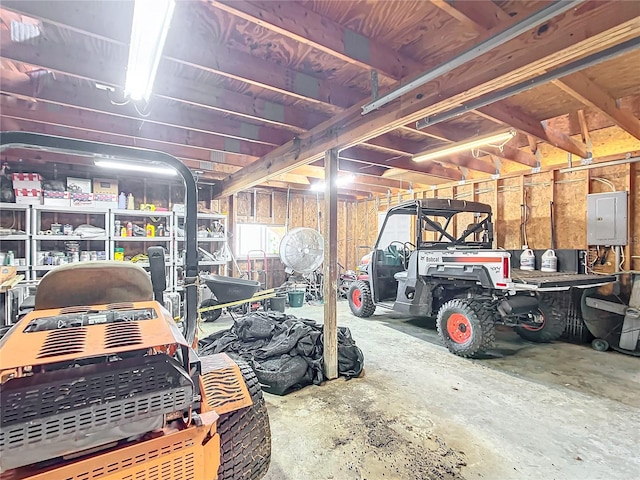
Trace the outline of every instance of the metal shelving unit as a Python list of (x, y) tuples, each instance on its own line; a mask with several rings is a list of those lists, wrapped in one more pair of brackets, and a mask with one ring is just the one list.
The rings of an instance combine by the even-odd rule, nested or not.
[[(105, 259), (109, 258), (109, 210), (84, 207), (60, 207), (45, 205), (33, 205), (31, 209), (31, 221), (30, 240), (31, 244), (29, 265), (32, 273), (31, 278), (35, 280), (43, 276), (46, 271), (50, 270), (56, 266), (47, 264), (48, 260), (47, 252), (65, 252), (65, 247), (64, 243), (73, 241), (79, 243), (80, 252), (86, 251), (105, 252)], [(107, 234), (93, 237), (88, 237), (76, 235), (55, 235), (43, 233), (50, 231), (52, 223), (71, 224), (75, 229), (80, 223), (93, 225), (104, 229)], [(79, 223), (78, 216), (84, 216), (83, 221)]]
[[(0, 236), (1, 247), (0, 251), (5, 252), (9, 250), (24, 252), (25, 265), (16, 267), (18, 271), (24, 272), (27, 280), (37, 280), (57, 265), (43, 264), (46, 252), (56, 251), (63, 252), (65, 248), (64, 242), (79, 242), (81, 251), (104, 251), (106, 260), (113, 260), (116, 247), (124, 248), (129, 257), (134, 253), (136, 244), (140, 245), (138, 253), (145, 253), (150, 245), (162, 245), (166, 250), (168, 290), (179, 291), (178, 278), (178, 268), (183, 265), (180, 255), (184, 238), (178, 235), (178, 227), (184, 224), (184, 215), (171, 212), (157, 212), (133, 210), (106, 209), (83, 207), (59, 207), (44, 205), (24, 205), (0, 203), (0, 212), (13, 212), (17, 215), (21, 215), (20, 220), (11, 222), (24, 227), (25, 234)], [(219, 258), (212, 260), (203, 260), (198, 263), (202, 270), (225, 275), (229, 261), (227, 243), (227, 219), (225, 215), (217, 214), (198, 214), (198, 224), (201, 235), (198, 239), (198, 247)], [(53, 235), (48, 233), (52, 223), (69, 223), (77, 227), (82, 216), (82, 223), (90, 224), (105, 229), (106, 234), (94, 237), (85, 237), (77, 235)], [(115, 230), (116, 220), (120, 221), (123, 227), (129, 221), (145, 228), (147, 223), (153, 223), (157, 227), (162, 223), (169, 235), (152, 237), (136, 236), (122, 237)], [(135, 263), (144, 268), (149, 268), (149, 263), (144, 261)]]
[[(229, 261), (227, 243), (227, 219), (226, 215), (220, 214), (211, 214), (199, 213), (197, 217), (199, 234), (198, 241), (198, 247), (210, 254), (221, 258), (214, 260), (199, 260), (199, 270), (223, 275), (227, 275), (227, 266)], [(176, 269), (183, 265), (180, 255), (184, 238), (176, 235), (174, 245)], [(184, 215), (176, 213), (174, 223), (177, 227), (181, 227), (184, 223)], [(180, 290), (178, 283), (176, 283), (176, 290)], [(208, 237), (202, 232), (207, 232)]]
[(5, 254), (11, 251), (18, 252), (16, 256), (16, 260), (24, 259), (26, 265), (18, 265), (14, 262), (17, 271), (25, 274), (27, 280), (31, 278), (31, 271), (29, 267), (29, 263), (31, 255), (30, 229), (31, 225), (31, 210), (30, 205), (23, 205), (12, 203), (0, 203), (0, 213), (3, 220), (9, 216), (5, 212), (11, 212), (11, 226), (7, 226), (4, 220), (1, 227), (8, 228), (14, 228), (21, 225), (26, 234), (13, 234), (0, 236), (0, 252)]
[[(129, 256), (126, 250), (132, 251), (134, 244), (140, 244), (141, 248), (140, 254), (146, 254), (148, 247), (157, 245), (164, 247), (167, 252), (166, 256), (167, 288), (172, 289), (175, 284), (176, 278), (174, 255), (174, 243), (172, 240), (174, 228), (174, 216), (172, 211), (165, 211), (129, 210), (113, 209), (110, 212), (110, 228), (109, 232), (110, 238), (110, 259), (114, 259), (115, 248), (125, 248), (125, 255)], [(115, 230), (116, 221), (120, 221), (122, 226), (126, 227), (126, 223), (130, 221), (134, 224), (146, 229), (146, 224), (151, 223), (157, 228), (159, 224), (163, 224), (165, 229), (170, 234), (163, 236), (158, 236), (150, 237), (140, 236), (122, 237)], [(149, 262), (135, 262), (135, 264), (144, 268), (149, 268)]]

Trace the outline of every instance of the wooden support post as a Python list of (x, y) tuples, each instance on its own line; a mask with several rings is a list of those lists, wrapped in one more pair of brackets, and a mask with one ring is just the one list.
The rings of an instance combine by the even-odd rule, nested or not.
[[(633, 197), (637, 187), (636, 182), (635, 163), (627, 163), (627, 169), (626, 188), (629, 193), (628, 202), (628, 241), (626, 246), (624, 246), (625, 261), (623, 265), (623, 270), (633, 270), (633, 254), (634, 242), (639, 240), (634, 235), (634, 229), (638, 228), (637, 212), (635, 212), (636, 205), (634, 204)], [(633, 281), (633, 276), (629, 276), (629, 280)], [(640, 278), (636, 281), (640, 283)]]
[(325, 193), (324, 236), (324, 353), (325, 376), (330, 380), (338, 377), (337, 325), (337, 213), (337, 188), (338, 160), (338, 149), (330, 149), (325, 154)]
[[(236, 193), (228, 196), (228, 208), (227, 215), (226, 230), (225, 234), (228, 240), (227, 247), (231, 253), (231, 255), (236, 259), (235, 243), (236, 221)], [(233, 270), (237, 262), (232, 262), (231, 269), (231, 276), (235, 276)], [(238, 271), (238, 276), (240, 276), (242, 272)]]

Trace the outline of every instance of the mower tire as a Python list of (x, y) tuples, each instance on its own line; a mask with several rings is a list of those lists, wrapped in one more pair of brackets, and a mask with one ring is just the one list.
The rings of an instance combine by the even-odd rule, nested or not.
[(376, 308), (373, 300), (369, 283), (364, 281), (359, 280), (352, 283), (347, 296), (351, 312), (357, 317), (366, 318), (372, 316)]
[[(222, 310), (221, 308), (219, 309), (211, 310), (201, 313), (201, 317), (204, 322), (214, 322), (221, 316)], [(216, 300), (212, 298), (210, 299), (204, 300), (201, 304), (199, 308), (204, 308), (214, 306), (220, 303)]]
[(538, 309), (538, 313), (543, 316), (543, 321), (539, 326), (523, 325), (514, 327), (514, 331), (522, 338), (526, 340), (538, 343), (549, 343), (561, 337), (564, 332), (566, 325), (565, 315), (557, 304), (557, 300), (551, 296), (546, 296), (541, 299)]
[(218, 480), (258, 480), (265, 475), (270, 465), (271, 449), (271, 435), (267, 410), (259, 382), (250, 366), (245, 362), (236, 359), (244, 380), (253, 402), (252, 406), (220, 415), (217, 426), (217, 431), (220, 436), (221, 457), (218, 473)]
[(473, 358), (481, 355), (492, 346), (495, 340), (495, 332), (494, 313), (489, 304), (481, 300), (455, 299), (442, 305), (438, 312), (436, 324), (439, 336), (450, 352), (462, 357)]

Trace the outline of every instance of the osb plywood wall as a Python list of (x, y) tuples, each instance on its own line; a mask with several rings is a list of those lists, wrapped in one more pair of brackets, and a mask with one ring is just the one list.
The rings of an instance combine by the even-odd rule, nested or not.
[[(257, 223), (273, 225), (286, 226), (290, 229), (301, 227), (314, 228), (324, 235), (324, 200), (322, 196), (291, 193), (288, 197), (286, 192), (270, 192), (258, 190), (238, 193), (235, 198), (235, 224)], [(360, 232), (358, 226), (358, 211), (355, 201), (338, 200), (338, 262), (347, 269), (356, 267), (356, 257), (355, 246), (358, 242), (357, 236)], [(274, 287), (283, 283), (286, 278), (284, 270), (284, 266), (278, 258), (267, 258), (268, 287)], [(213, 200), (210, 208), (221, 213), (229, 214), (229, 199)], [(247, 271), (247, 258), (236, 258), (241, 271)], [(259, 260), (252, 261), (252, 270), (264, 270), (263, 261)], [(257, 274), (253, 278), (265, 281), (263, 276)], [(238, 271), (234, 268), (233, 275), (238, 277)], [(373, 224), (376, 229), (377, 217)], [(232, 226), (231, 235), (235, 233)]]
[[(535, 249), (548, 249), (551, 241), (550, 202), (554, 204), (555, 245), (557, 249), (587, 249), (586, 230), (586, 194), (591, 193), (600, 193), (615, 190), (629, 192), (629, 245), (624, 250), (626, 261), (624, 265), (625, 270), (640, 270), (640, 193), (638, 189), (640, 178), (640, 167), (638, 163), (634, 163), (566, 173), (559, 173), (560, 168), (535, 174), (517, 176), (495, 180), (484, 181), (423, 191), (413, 192), (413, 198), (455, 198), (466, 200), (473, 200), (491, 205), (494, 215), (496, 246), (507, 249), (518, 249), (523, 244), (520, 231), (522, 206), (526, 201), (528, 218), (526, 231), (528, 246)], [(377, 211), (385, 212), (390, 205), (396, 205), (399, 200), (395, 196), (389, 199), (368, 200), (358, 203), (357, 212), (369, 212), (370, 226), (357, 236), (358, 244), (374, 245), (377, 235)], [(461, 233), (471, 218), (465, 218), (455, 224), (456, 232)], [(600, 268), (603, 272), (614, 270), (614, 262), (610, 261)], [(405, 194), (401, 200), (409, 200), (412, 196)]]

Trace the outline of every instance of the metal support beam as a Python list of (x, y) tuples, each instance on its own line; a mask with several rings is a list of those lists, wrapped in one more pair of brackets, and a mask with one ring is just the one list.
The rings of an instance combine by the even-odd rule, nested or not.
[(378, 99), (367, 104), (362, 107), (362, 116), (387, 104), (407, 93), (473, 60), (507, 42), (565, 12), (578, 6), (584, 0), (574, 0), (563, 2), (553, 2), (532, 15), (464, 52), (436, 68), (422, 74), (413, 80), (395, 89)]
[(634, 38), (609, 48), (540, 75), (535, 78), (524, 81), (506, 88), (478, 98), (445, 112), (427, 117), (416, 122), (416, 129), (423, 129), (460, 116), (470, 112), (506, 99), (540, 86), (618, 57), (640, 48), (640, 38)]
[(325, 180), (324, 249), (324, 326), (323, 330), (324, 338), (324, 355), (325, 375), (330, 380), (338, 377), (337, 326), (337, 213), (337, 201), (338, 149), (330, 149), (325, 154)]

